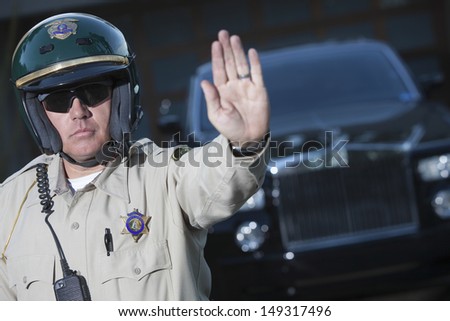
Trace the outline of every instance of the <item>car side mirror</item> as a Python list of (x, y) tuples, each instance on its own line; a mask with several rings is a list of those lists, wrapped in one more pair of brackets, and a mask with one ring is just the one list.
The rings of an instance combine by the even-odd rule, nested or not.
[(158, 128), (162, 133), (171, 135), (177, 133), (181, 131), (181, 123), (180, 118), (178, 115), (174, 114), (168, 114), (164, 115), (161, 115), (158, 120)]
[(158, 129), (164, 134), (171, 135), (181, 132), (181, 118), (177, 113), (171, 112), (172, 104), (172, 100), (166, 98), (161, 101), (159, 108), (159, 116), (157, 124)]
[(444, 83), (445, 78), (442, 72), (433, 72), (435, 73), (425, 74), (419, 77), (418, 80), (420, 86), (424, 94), (427, 98), (430, 98), (432, 92), (436, 89), (442, 86)]

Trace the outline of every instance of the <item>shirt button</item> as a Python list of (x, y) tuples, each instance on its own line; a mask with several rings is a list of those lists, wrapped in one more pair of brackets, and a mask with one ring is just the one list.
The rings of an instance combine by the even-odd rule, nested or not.
[(25, 275), (23, 278), (23, 283), (26, 284), (27, 282), (27, 278)]
[(141, 269), (139, 268), (135, 268), (134, 271), (135, 274), (138, 275), (141, 273)]
[(77, 230), (79, 227), (79, 223), (77, 222), (73, 222), (71, 226), (72, 230)]

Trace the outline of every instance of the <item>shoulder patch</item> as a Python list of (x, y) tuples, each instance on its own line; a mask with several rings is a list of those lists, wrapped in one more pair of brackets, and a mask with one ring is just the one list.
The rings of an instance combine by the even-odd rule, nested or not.
[(176, 161), (180, 160), (181, 157), (185, 154), (191, 150), (191, 148), (187, 146), (181, 145), (183, 146), (176, 147), (171, 157), (172, 159)]

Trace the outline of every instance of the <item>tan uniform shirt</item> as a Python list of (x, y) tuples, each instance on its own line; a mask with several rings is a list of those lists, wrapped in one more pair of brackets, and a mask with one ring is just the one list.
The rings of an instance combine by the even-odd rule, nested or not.
[[(178, 161), (171, 158), (174, 149), (162, 149), (148, 140), (137, 141), (128, 162), (117, 162), (105, 168), (97, 178), (83, 189), (73, 192), (67, 182), (60, 158), (56, 156), (40, 156), (2, 184), (0, 191), (0, 250), (4, 249), (4, 256), (0, 263), (0, 300), (55, 300), (53, 283), (62, 277), (57, 249), (48, 227), (45, 223), (37, 187), (34, 183), (36, 176), (35, 164), (42, 162), (48, 163), (48, 174), (54, 202), (54, 212), (49, 219), (59, 239), (71, 269), (86, 277), (92, 300), (207, 300), (210, 292), (210, 272), (203, 255), (203, 251), (209, 226), (232, 215), (262, 184), (266, 166), (261, 156), (236, 158), (232, 156), (225, 138), (220, 135), (209, 147), (195, 148), (185, 154)], [(143, 234), (136, 242), (126, 228), (128, 214), (136, 211), (146, 217), (148, 234)], [(110, 229), (113, 240), (113, 251), (107, 256), (104, 240), (106, 227)]]

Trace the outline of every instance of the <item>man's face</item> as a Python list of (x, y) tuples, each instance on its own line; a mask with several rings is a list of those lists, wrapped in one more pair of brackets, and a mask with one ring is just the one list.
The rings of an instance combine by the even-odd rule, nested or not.
[[(100, 150), (104, 143), (110, 140), (109, 128), (109, 124), (111, 109), (111, 94), (109, 97), (92, 107), (85, 104), (78, 98), (74, 97), (70, 108), (67, 113), (53, 112), (45, 109), (47, 116), (60, 135), (63, 146), (63, 151), (75, 160), (81, 162), (94, 158), (97, 152)], [(46, 105), (45, 99), (42, 105)]]

